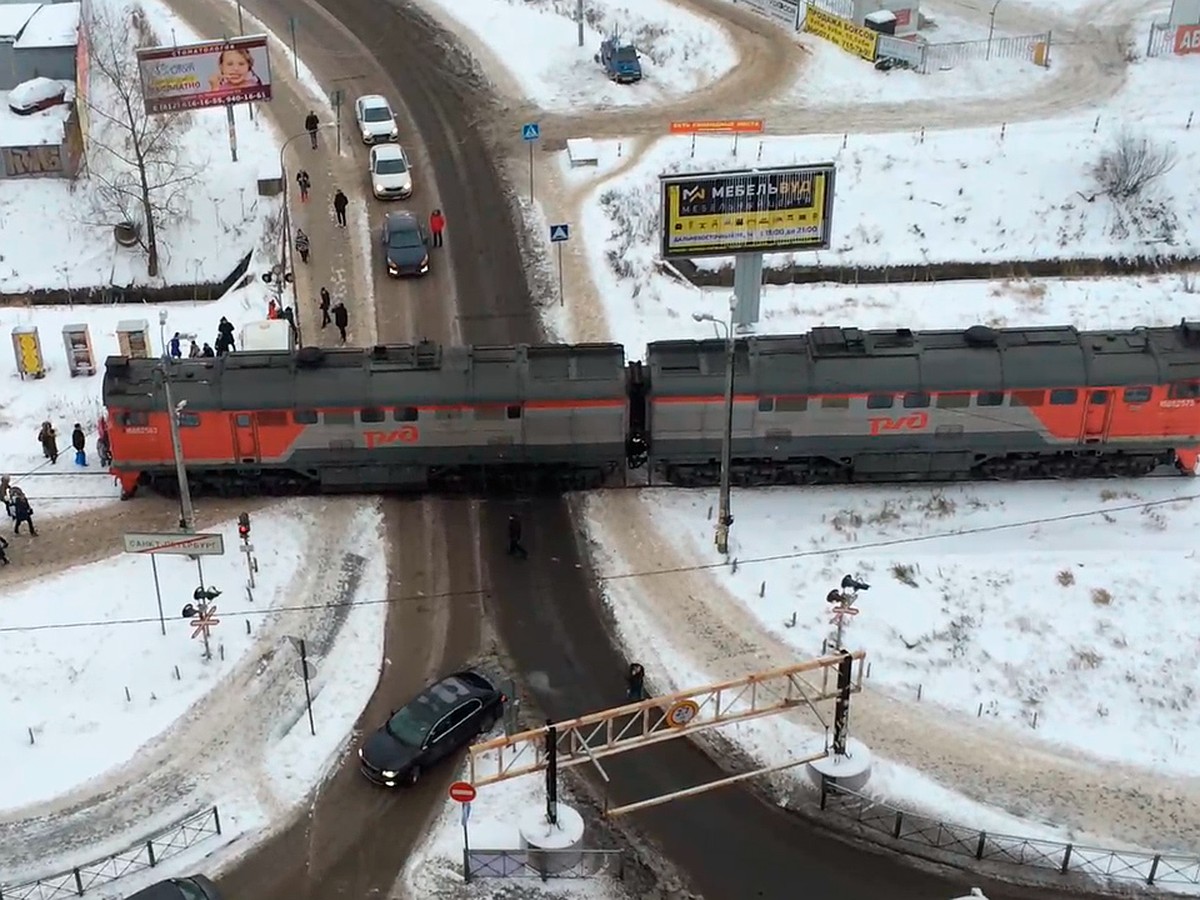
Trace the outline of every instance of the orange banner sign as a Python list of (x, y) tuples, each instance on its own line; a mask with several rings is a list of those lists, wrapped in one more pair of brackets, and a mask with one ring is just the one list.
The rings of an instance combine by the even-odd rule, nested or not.
[(670, 122), (670, 134), (702, 134), (706, 133), (735, 134), (755, 134), (764, 132), (765, 124), (763, 120), (707, 120)]

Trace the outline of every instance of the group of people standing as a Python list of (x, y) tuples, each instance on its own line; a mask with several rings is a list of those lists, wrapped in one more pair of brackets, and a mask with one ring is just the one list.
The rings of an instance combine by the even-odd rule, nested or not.
[(169, 341), (167, 351), (170, 357), (176, 359), (183, 358), (182, 342), (186, 339), (190, 341), (189, 349), (187, 354), (188, 358), (205, 358), (228, 354), (235, 349), (234, 327), (226, 317), (222, 316), (218, 325), (217, 333), (214, 344), (204, 343), (202, 348), (193, 335), (184, 336), (179, 332), (175, 332)]

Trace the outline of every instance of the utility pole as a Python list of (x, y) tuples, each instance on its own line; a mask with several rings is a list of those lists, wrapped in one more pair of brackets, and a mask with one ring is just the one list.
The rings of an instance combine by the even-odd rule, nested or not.
[(171, 386), (170, 363), (164, 358), (161, 370), (164, 394), (169, 422), (169, 427), (179, 489), (181, 518), (179, 526), (181, 531), (194, 532), (195, 526), (194, 514), (182, 448), (178, 417), (187, 404), (185, 400), (176, 405), (174, 401)]
[(715, 534), (715, 543), (719, 553), (727, 556), (729, 533), (732, 523), (730, 490), (734, 391), (735, 381), (736, 343), (733, 321), (736, 309), (737, 299), (735, 295), (730, 301), (730, 318), (728, 322), (722, 321), (707, 313), (695, 313), (692, 318), (698, 322), (706, 321), (713, 323), (714, 329), (723, 328), (726, 344), (724, 412), (720, 467), (718, 513)]
[(578, 0), (576, 14), (578, 30), (578, 45), (581, 49), (584, 45), (584, 5), (583, 0)]

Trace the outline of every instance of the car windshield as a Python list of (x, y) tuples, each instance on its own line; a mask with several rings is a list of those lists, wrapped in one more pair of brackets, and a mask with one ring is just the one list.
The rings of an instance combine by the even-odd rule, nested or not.
[(386, 107), (372, 106), (364, 107), (364, 121), (369, 122), (383, 122), (392, 119), (390, 111)]
[(630, 62), (638, 60), (636, 49), (632, 47), (624, 47), (617, 50), (615, 54), (615, 59), (619, 61)]
[(184, 878), (182, 879), (177, 879), (174, 883), (185, 900), (208, 900), (207, 896), (197, 884), (189, 879)]
[(405, 162), (402, 158), (377, 158), (375, 166), (375, 170), (376, 174), (388, 175), (393, 174), (402, 174), (407, 172), (407, 166)]
[(411, 703), (394, 713), (385, 726), (388, 733), (403, 744), (414, 747), (420, 747), (430, 730), (443, 714), (427, 697), (419, 697)]
[(393, 248), (400, 249), (411, 248), (418, 248), (424, 245), (419, 232), (414, 228), (403, 228), (389, 233), (388, 247)]

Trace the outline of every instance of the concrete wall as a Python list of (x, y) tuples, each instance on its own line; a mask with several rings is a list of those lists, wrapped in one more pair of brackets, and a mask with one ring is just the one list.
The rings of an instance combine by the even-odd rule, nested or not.
[(26, 48), (16, 49), (10, 41), (0, 41), (0, 91), (7, 91), (21, 83), (38, 76), (59, 80), (75, 81), (75, 47)]

